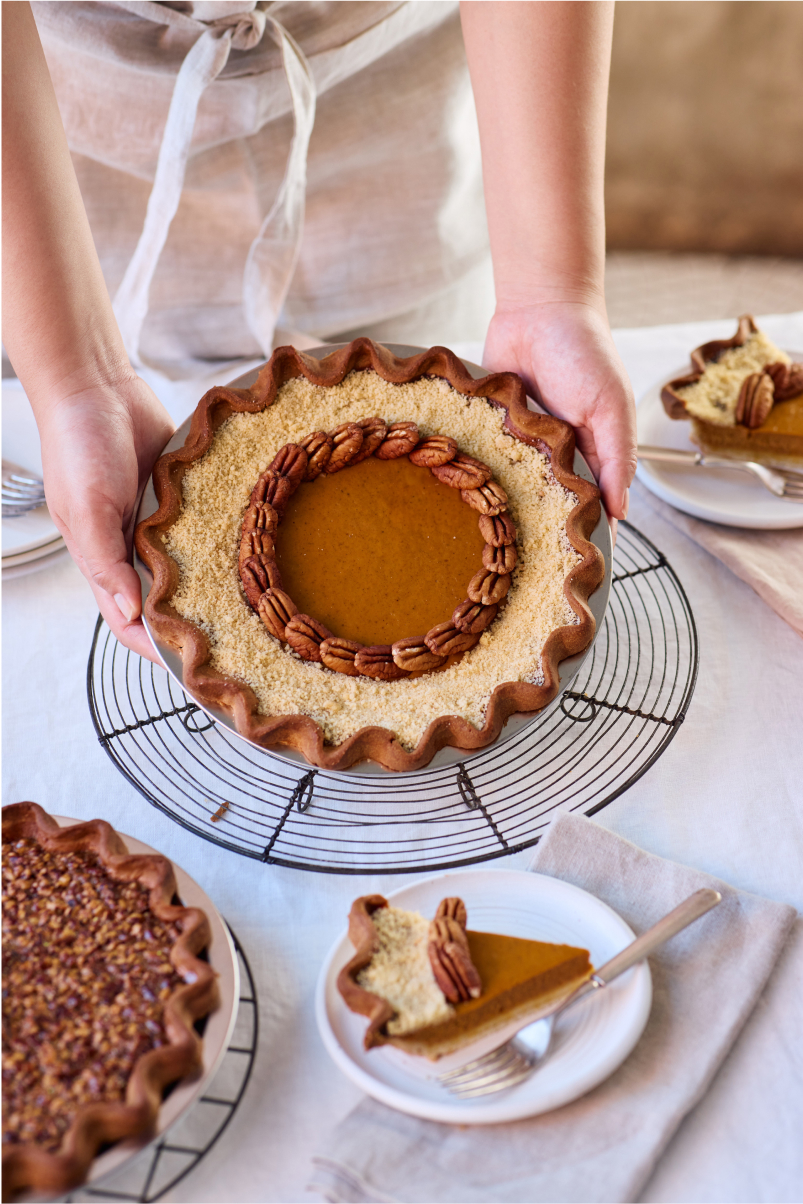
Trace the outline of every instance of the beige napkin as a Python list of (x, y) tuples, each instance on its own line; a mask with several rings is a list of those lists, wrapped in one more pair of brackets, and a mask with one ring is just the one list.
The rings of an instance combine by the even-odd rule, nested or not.
[(708, 551), (748, 585), (799, 634), (803, 635), (803, 528), (784, 530), (756, 530), (726, 526), (693, 518), (660, 500), (636, 482), (634, 486), (642, 500), (670, 523)]
[(754, 1006), (797, 915), (791, 907), (736, 890), (703, 873), (647, 853), (582, 816), (566, 814), (556, 819), (537, 849), (530, 868), (581, 886), (613, 907), (638, 934), (700, 887), (712, 886), (724, 893), (722, 903), (650, 958), (655, 996), (648, 1025), (635, 1050), (609, 1079), (582, 1098), (549, 1114), (499, 1126), (447, 1126), (400, 1114), (371, 1099), (365, 1100), (329, 1134), (316, 1158), (310, 1188), (331, 1201), (462, 1201), (591, 1202), (634, 1200), (683, 1117), (702, 1096)]

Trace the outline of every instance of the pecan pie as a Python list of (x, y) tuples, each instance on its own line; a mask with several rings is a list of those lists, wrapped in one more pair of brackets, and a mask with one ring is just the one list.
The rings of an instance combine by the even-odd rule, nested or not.
[(420, 769), (444, 745), (473, 750), (493, 743), (510, 714), (541, 710), (558, 692), (560, 661), (588, 647), (595, 625), (586, 600), (603, 578), (603, 560), (589, 538), (600, 516), (599, 491), (573, 472), (574, 432), (563, 422), (528, 410), (522, 381), (508, 372), (474, 380), (452, 353), (440, 347), (403, 360), (364, 338), (317, 361), (288, 347), (278, 349), (250, 389), (214, 388), (199, 402), (185, 446), (161, 457), (153, 472), (159, 509), (137, 527), (137, 551), (154, 576), (144, 613), (157, 638), (182, 652), (185, 686), (203, 702), (230, 712), (240, 733), (267, 748), (291, 747), (319, 767), (342, 770), (368, 758), (394, 771)]
[(82, 1182), (99, 1147), (125, 1138), (147, 1136), (155, 1123), (164, 1088), (199, 1069), (202, 1043), (192, 1025), (218, 1006), (216, 975), (201, 955), (211, 938), (205, 913), (174, 902), (176, 883), (171, 862), (159, 855), (129, 855), (122, 840), (105, 821), (97, 820), (62, 828), (35, 803), (25, 802), (3, 809), (3, 1146), (4, 1199), (26, 1191), (62, 1192)]
[(349, 938), (357, 952), (339, 974), (336, 986), (350, 1010), (370, 1018), (363, 1042), (366, 1049), (390, 1043), (408, 1052), (434, 1059), (449, 1054), (514, 1021), (525, 1020), (571, 992), (593, 973), (586, 949), (468, 930), (465, 904), (458, 898), (443, 899), (431, 923), (418, 913), (392, 907), (381, 894), (356, 899), (349, 915)]
[(672, 380), (663, 388), (661, 396), (667, 414), (674, 419), (691, 419), (691, 438), (704, 452), (795, 469), (803, 467), (803, 363), (795, 363), (758, 329), (750, 314), (740, 317), (736, 333), (731, 339), (711, 341), (695, 349), (691, 356), (693, 371), (686, 376)]

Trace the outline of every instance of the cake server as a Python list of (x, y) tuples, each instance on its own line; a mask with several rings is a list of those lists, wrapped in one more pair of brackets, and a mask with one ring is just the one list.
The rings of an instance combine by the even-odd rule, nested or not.
[(638, 445), (638, 456), (640, 460), (663, 463), (677, 467), (693, 467), (750, 471), (772, 494), (797, 502), (803, 502), (803, 473), (777, 468), (771, 469), (761, 463), (705, 455), (701, 452), (644, 445)]
[(547, 1056), (557, 1017), (575, 1003), (604, 987), (654, 951), (672, 937), (720, 903), (722, 896), (718, 891), (707, 888), (697, 891), (597, 970), (569, 996), (556, 1005), (552, 1012), (523, 1028), (511, 1039), (483, 1056), (438, 1077), (438, 1082), (450, 1092), (462, 1099), (474, 1098), (509, 1089), (524, 1081)]

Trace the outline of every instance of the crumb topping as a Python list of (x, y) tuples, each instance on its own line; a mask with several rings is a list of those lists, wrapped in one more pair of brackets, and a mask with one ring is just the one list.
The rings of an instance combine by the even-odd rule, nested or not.
[(454, 1012), (435, 980), (428, 957), (429, 922), (418, 913), (390, 907), (379, 908), (371, 915), (379, 938), (379, 948), (368, 965), (357, 976), (358, 985), (387, 1000), (397, 1013), (386, 1025), (389, 1035), (398, 1035), (446, 1020)]
[[(414, 749), (430, 722), (443, 715), (456, 715), (481, 728), (490, 695), (500, 683), (519, 680), (542, 683), (540, 656), (547, 637), (555, 628), (579, 622), (563, 593), (564, 579), (582, 559), (566, 539), (565, 523), (578, 499), (554, 479), (546, 456), (503, 431), (504, 412), (482, 398), (465, 397), (440, 378), (424, 378), (401, 386), (386, 382), (373, 371), (352, 371), (338, 387), (318, 387), (299, 377), (281, 387), (274, 404), (258, 414), (234, 414), (217, 432), (208, 453), (184, 474), (182, 514), (164, 537), (166, 550), (180, 566), (180, 587), (171, 600), (179, 614), (201, 626), (211, 641), (213, 667), (249, 684), (257, 696), (260, 713), (271, 715), (307, 714), (322, 727), (327, 742), (340, 743), (366, 725), (393, 729), (405, 749)], [(422, 435), (445, 433), (456, 439), (461, 450), (487, 463), (510, 498), (510, 510), (517, 527), (519, 562), (505, 606), (475, 648), (443, 672), (394, 682), (348, 677), (297, 657), (271, 636), (244, 599), (236, 567), (241, 523), (255, 481), (286, 442), (299, 442), (307, 433), (376, 414), (392, 421), (415, 420)]]
[(735, 426), (735, 412), (742, 383), (746, 377), (763, 369), (766, 365), (777, 362), (790, 363), (790, 357), (776, 346), (766, 335), (759, 331), (748, 339), (742, 346), (729, 349), (717, 361), (707, 364), (704, 373), (697, 382), (677, 390), (685, 405), (687, 412), (692, 416), (715, 425), (726, 426)]

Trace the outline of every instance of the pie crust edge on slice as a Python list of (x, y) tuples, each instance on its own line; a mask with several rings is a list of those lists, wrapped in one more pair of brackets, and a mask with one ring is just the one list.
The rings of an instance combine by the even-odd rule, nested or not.
[[(327, 769), (344, 769), (369, 759), (393, 771), (412, 771), (426, 765), (444, 745), (472, 751), (493, 743), (511, 714), (537, 712), (547, 705), (559, 690), (559, 662), (584, 650), (592, 640), (596, 624), (587, 603), (604, 576), (604, 557), (589, 540), (601, 513), (599, 489), (573, 472), (574, 430), (562, 420), (528, 411), (523, 381), (513, 373), (496, 373), (478, 380), (471, 377), (459, 359), (447, 349), (439, 346), (404, 359), (364, 337), (319, 360), (286, 346), (276, 350), (251, 389), (213, 388), (198, 403), (184, 446), (159, 458), (152, 474), (159, 509), (136, 527), (136, 549), (154, 577), (145, 605), (145, 616), (158, 638), (181, 653), (185, 687), (203, 702), (230, 714), (240, 734), (264, 748), (288, 747), (302, 754), (311, 765)], [(506, 682), (494, 689), (481, 730), (457, 716), (441, 716), (430, 723), (413, 751), (405, 750), (392, 730), (366, 726), (336, 746), (326, 746), (322, 728), (307, 715), (267, 716), (259, 713), (255, 692), (245, 683), (213, 668), (210, 640), (198, 625), (182, 617), (170, 602), (180, 583), (179, 566), (166, 551), (162, 537), (181, 514), (183, 474), (210, 449), (217, 429), (235, 412), (256, 413), (271, 405), (282, 385), (301, 375), (318, 387), (339, 385), (351, 371), (370, 369), (392, 384), (408, 383), (424, 376), (440, 376), (460, 394), (485, 398), (506, 412), (504, 425), (509, 434), (546, 454), (555, 479), (579, 499), (566, 521), (566, 537), (582, 559), (564, 580), (564, 595), (579, 621), (551, 631), (540, 654), (544, 683)]]
[[(548, 1008), (565, 998), (592, 975), (593, 970), (586, 950), (570, 947), (573, 957), (565, 959), (566, 974), (554, 973), (550, 987), (541, 987), (530, 997), (504, 1003), (501, 1008), (486, 1008), (484, 1017), (476, 1012), (483, 1002), (492, 1004), (498, 996), (481, 994), (477, 1000), (467, 1001), (466, 1006), (474, 1012), (468, 1023), (461, 1026), (460, 1003), (454, 1016), (437, 1024), (398, 1035), (388, 1034), (386, 1024), (396, 1014), (388, 1000), (360, 985), (358, 975), (368, 966), (379, 946), (379, 937), (372, 917), (377, 910), (390, 905), (381, 894), (356, 898), (350, 910), (348, 936), (355, 949), (354, 955), (338, 974), (337, 989), (351, 1011), (367, 1017), (369, 1021), (363, 1043), (366, 1050), (389, 1043), (410, 1054), (424, 1056), (432, 1060), (451, 1054), (516, 1021), (526, 1022), (528, 1017), (535, 1019)], [(474, 937), (490, 943), (496, 934), (474, 933), (469, 928), (467, 935), (470, 946)], [(516, 985), (526, 989), (526, 981)], [(512, 984), (508, 994), (516, 989)]]
[(88, 851), (95, 853), (111, 879), (139, 882), (150, 890), (149, 907), (162, 921), (181, 924), (182, 932), (171, 951), (171, 961), (176, 971), (189, 979), (166, 999), (163, 1012), (167, 1044), (142, 1055), (135, 1064), (127, 1082), (125, 1102), (98, 1102), (80, 1105), (57, 1153), (32, 1144), (4, 1144), (3, 1159), (4, 1199), (16, 1197), (20, 1192), (31, 1190), (60, 1193), (82, 1183), (96, 1154), (103, 1145), (149, 1134), (155, 1124), (165, 1087), (196, 1072), (201, 1066), (202, 1041), (192, 1026), (219, 1006), (217, 975), (208, 962), (197, 957), (212, 940), (208, 918), (201, 909), (172, 904), (177, 888), (172, 863), (160, 854), (129, 854), (122, 839), (106, 821), (94, 820), (62, 828), (40, 805), (29, 801), (3, 807), (3, 843), (29, 838), (47, 850), (66, 852)]

